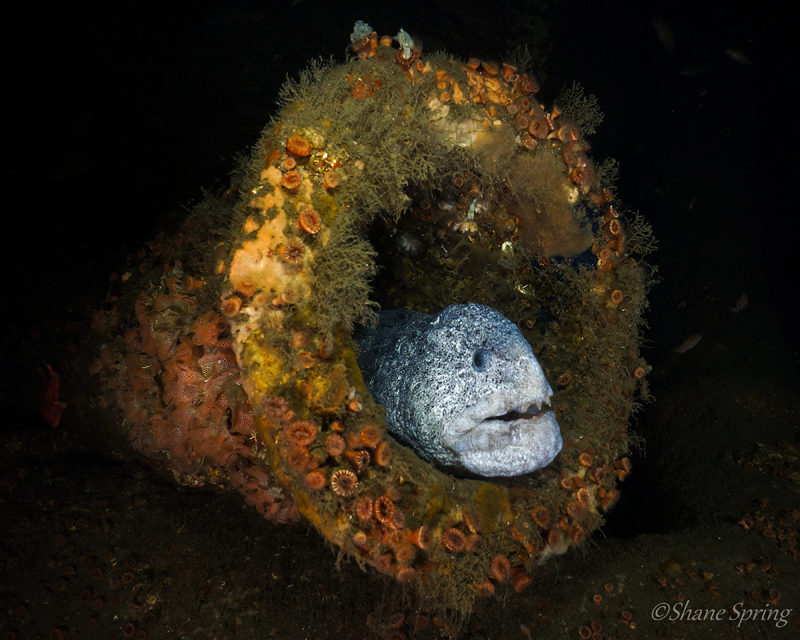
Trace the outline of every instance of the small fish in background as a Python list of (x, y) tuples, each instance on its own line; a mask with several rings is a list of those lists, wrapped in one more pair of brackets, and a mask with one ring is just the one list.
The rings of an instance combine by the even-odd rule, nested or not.
[(671, 55), (674, 51), (675, 41), (673, 32), (668, 22), (664, 19), (658, 16), (653, 16), (653, 24), (659, 39), (662, 43), (667, 52)]
[(703, 336), (703, 334), (694, 334), (688, 338), (680, 345), (673, 349), (673, 353), (677, 353), (682, 354), (696, 346), (699, 343)]
[(718, 60), (704, 60), (689, 63), (683, 67), (679, 72), (681, 75), (694, 77), (705, 74), (717, 68), (720, 63)]
[(742, 50), (734, 48), (726, 49), (725, 52), (731, 59), (741, 64), (746, 65), (752, 65), (754, 64), (749, 58)]
[(692, 210), (693, 207), (696, 201), (696, 196), (694, 196), (691, 200), (688, 205), (688, 210)]
[(731, 314), (737, 314), (747, 306), (748, 302), (748, 295), (743, 293), (736, 303), (734, 307), (731, 307)]

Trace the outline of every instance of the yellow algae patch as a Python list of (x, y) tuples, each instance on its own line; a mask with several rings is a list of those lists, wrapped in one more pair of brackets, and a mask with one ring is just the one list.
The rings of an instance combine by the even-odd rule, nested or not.
[(281, 291), (285, 288), (288, 278), (283, 265), (278, 258), (277, 247), (284, 239), (283, 229), (288, 222), (284, 213), (281, 209), (279, 214), (271, 220), (265, 222), (258, 231), (256, 239), (243, 241), (241, 248), (236, 251), (230, 264), (229, 277), (232, 285), (236, 290), (245, 295), (252, 296), (257, 290), (268, 291)]
[(508, 496), (503, 489), (493, 484), (485, 483), (480, 488), (477, 493), (475, 500), (476, 505), (478, 506), (483, 517), (484, 527), (484, 533), (490, 533), (496, 531), (500, 525), (506, 526), (514, 521), (514, 516)]
[(562, 161), (552, 153), (545, 151), (533, 157), (519, 156), (511, 167), (509, 174), (509, 183), (516, 198), (508, 198), (504, 204), (508, 212), (518, 217), (521, 222), (521, 239), (524, 245), (536, 254), (548, 257), (571, 257), (579, 254), (591, 247), (594, 237), (589, 220), (577, 214), (572, 204), (575, 194), (574, 186), (570, 184)]
[(256, 386), (269, 392), (282, 381), (282, 374), (285, 368), (285, 360), (281, 355), (268, 344), (263, 342), (254, 348), (248, 349), (249, 358), (247, 363), (250, 373), (250, 377), (254, 382)]
[(312, 198), (312, 194), (314, 190), (314, 185), (308, 177), (304, 177), (301, 183), (298, 198), (305, 200), (310, 203)]
[(442, 485), (437, 483), (437, 484), (432, 485), (429, 491), (429, 498), (427, 501), (427, 517), (430, 519), (440, 512), (449, 510), (450, 504), (449, 495)]
[(266, 216), (270, 208), (274, 207), (281, 211), (285, 199), (280, 190), (276, 189), (273, 193), (253, 198), (250, 203), (251, 208), (258, 209)]
[(482, 161), (483, 166), (492, 171), (497, 171), (500, 164), (504, 164), (513, 152), (516, 146), (513, 132), (495, 122), (491, 123), (487, 120), (473, 133), (472, 142), (472, 149)]
[(357, 363), (357, 357), (355, 353), (352, 349), (344, 349), (341, 356), (341, 360), (344, 364), (350, 373), (351, 384), (356, 387), (359, 393), (366, 395), (368, 392), (359, 367)]
[(317, 210), (322, 218), (323, 223), (327, 226), (332, 226), (334, 222), (339, 209), (334, 198), (330, 194), (325, 193), (318, 196), (319, 204)]
[(262, 182), (267, 180), (272, 186), (277, 188), (281, 183), (283, 174), (282, 174), (281, 170), (274, 166), (270, 166), (261, 172), (261, 178)]
[(259, 223), (255, 221), (252, 217), (248, 217), (245, 222), (242, 228), (243, 234), (248, 235), (255, 231), (259, 228)]
[(348, 395), (350, 386), (348, 382), (346, 368), (342, 363), (332, 365), (318, 366), (309, 372), (307, 380), (309, 384), (308, 393), (308, 405), (315, 413), (326, 415), (334, 412), (339, 409)]
[(322, 524), (321, 519), (315, 517), (318, 512), (315, 508), (314, 503), (307, 493), (298, 489), (294, 489), (293, 494), (296, 507), (299, 513), (308, 520), (320, 527)]
[(262, 171), (261, 177), (263, 182), (268, 182), (273, 188), (271, 193), (257, 196), (251, 199), (250, 204), (252, 208), (260, 209), (262, 214), (266, 215), (269, 208), (276, 207), (280, 212), (286, 200), (286, 196), (280, 186), (283, 175), (277, 167), (272, 166)]

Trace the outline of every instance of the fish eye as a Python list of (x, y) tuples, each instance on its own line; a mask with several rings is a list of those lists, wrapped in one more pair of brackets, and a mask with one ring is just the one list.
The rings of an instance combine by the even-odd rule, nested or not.
[(473, 368), (477, 371), (481, 371), (486, 368), (487, 360), (487, 355), (483, 349), (477, 349), (473, 355), (472, 364)]

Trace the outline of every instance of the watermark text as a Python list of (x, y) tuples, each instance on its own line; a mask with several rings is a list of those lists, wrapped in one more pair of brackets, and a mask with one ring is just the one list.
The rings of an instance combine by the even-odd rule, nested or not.
[(743, 602), (738, 602), (730, 608), (693, 608), (688, 601), (671, 604), (663, 602), (656, 605), (651, 612), (652, 619), (658, 621), (666, 620), (671, 621), (726, 621), (737, 622), (737, 627), (749, 621), (756, 621), (773, 622), (776, 628), (784, 628), (793, 609), (781, 609), (768, 606), (761, 608), (750, 608), (745, 606)]

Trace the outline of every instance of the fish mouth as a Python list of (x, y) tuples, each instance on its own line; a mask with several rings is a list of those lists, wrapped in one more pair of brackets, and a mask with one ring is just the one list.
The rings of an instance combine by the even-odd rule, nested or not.
[(549, 465), (561, 450), (563, 443), (559, 426), (552, 411), (544, 409), (542, 405), (549, 405), (550, 393), (543, 395), (541, 399), (519, 403), (509, 401), (508, 395), (502, 393), (486, 397), (474, 405), (462, 411), (443, 434), (443, 443), (457, 456), (460, 467), (475, 475), (487, 477), (514, 476), (530, 473)]
[(546, 405), (550, 406), (551, 393), (547, 393), (542, 397), (534, 399), (529, 399), (518, 404), (509, 402), (504, 398), (499, 398), (490, 396), (477, 403), (470, 408), (475, 427), (488, 426), (493, 423), (500, 422), (508, 423), (520, 420), (527, 420), (534, 421), (544, 416), (548, 411), (542, 408)]
[[(461, 452), (474, 445), (477, 432), (502, 434), (506, 445), (525, 445), (524, 432), (541, 420), (547, 419), (554, 414), (542, 407), (550, 404), (551, 393), (546, 393), (537, 398), (528, 398), (521, 402), (517, 398), (508, 398), (506, 393), (488, 395), (474, 404), (466, 408), (453, 419), (448, 428), (444, 430), (445, 441), (454, 451)], [(470, 441), (473, 445), (467, 445)]]
[[(481, 423), (497, 421), (509, 422), (517, 420), (535, 420), (544, 416), (547, 410), (542, 410), (542, 402), (529, 402), (531, 403), (523, 404), (500, 415), (484, 418)], [(546, 398), (544, 404), (550, 405), (549, 398)]]

